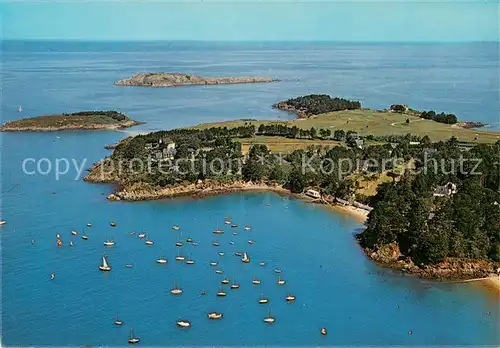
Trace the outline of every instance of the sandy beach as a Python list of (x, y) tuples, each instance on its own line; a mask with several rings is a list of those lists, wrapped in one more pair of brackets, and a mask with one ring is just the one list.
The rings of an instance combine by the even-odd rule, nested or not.
[(500, 276), (492, 276), (482, 281), (486, 287), (494, 292), (499, 296), (500, 296)]
[(358, 208), (353, 206), (335, 205), (329, 205), (333, 211), (335, 211), (347, 214), (352, 216), (356, 218), (358, 221), (363, 223), (366, 222), (369, 212), (363, 209)]

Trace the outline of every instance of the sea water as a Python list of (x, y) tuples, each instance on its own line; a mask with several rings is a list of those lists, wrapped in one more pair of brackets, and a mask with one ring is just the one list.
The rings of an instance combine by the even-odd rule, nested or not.
[[(322, 207), (270, 193), (242, 193), (199, 199), (181, 199), (130, 203), (106, 201), (105, 197), (114, 187), (84, 183), (74, 166), (57, 179), (53, 170), (44, 175), (24, 173), (23, 160), (48, 158), (40, 167), (45, 173), (47, 163), (55, 164), (57, 159), (66, 158), (85, 168), (110, 153), (103, 147), (126, 136), (121, 132), (63, 132), (55, 133), (1, 133), (2, 178), (1, 217), (8, 222), (1, 228), (2, 274), (2, 344), (11, 346), (72, 345), (125, 345), (132, 326), (144, 345), (408, 345), (498, 345), (498, 299), (476, 284), (437, 284), (380, 268), (366, 258), (353, 237), (363, 227), (357, 220)], [(167, 43), (102, 43), (4, 42), (2, 120), (52, 113), (99, 109), (118, 109), (147, 124), (129, 130), (149, 131), (233, 118), (286, 118), (292, 116), (268, 108), (276, 100), (317, 91), (361, 100), (370, 107), (384, 107), (395, 101), (455, 113), (461, 117), (493, 123), (499, 105), (492, 91), (499, 88), (492, 75), (498, 76), (497, 55), (490, 45), (420, 45), (250, 44), (246, 45)], [(203, 75), (268, 75), (285, 80), (276, 84), (243, 85), (160, 89), (114, 87), (111, 82), (137, 72), (159, 70), (188, 72)], [(192, 237), (199, 246), (184, 243), (180, 253), (197, 261), (193, 266), (176, 262), (176, 240)], [(224, 276), (241, 284), (238, 290), (227, 289), (227, 298), (215, 297)], [(146, 232), (155, 245), (147, 246), (130, 231)], [(97, 270), (104, 253), (113, 270), (106, 274)], [(245, 265), (234, 255), (236, 251), (247, 251), (252, 261)], [(191, 320), (193, 326), (185, 331), (175, 326), (177, 319)], [(207, 312), (219, 311), (225, 315), (221, 321), (208, 321)], [(174, 280), (184, 291), (180, 297), (170, 295)], [(281, 268), (286, 285), (277, 285), (275, 268)], [(271, 326), (262, 322), (269, 309), (277, 322)], [(169, 259), (166, 266), (154, 262), (163, 253)], [(222, 222), (229, 215), (239, 228), (232, 228)], [(114, 238), (117, 246), (105, 249), (103, 241)], [(270, 305), (257, 304), (262, 293), (270, 299)], [(298, 297), (292, 304), (284, 301), (288, 292)], [(116, 314), (125, 322), (121, 328), (113, 324)], [(218, 226), (226, 231), (219, 237), (211, 232)], [(58, 232), (65, 246), (55, 246)], [(320, 327), (328, 328), (328, 336), (320, 336)], [(260, 278), (262, 285), (252, 285), (252, 277)], [(80, 238), (83, 229), (89, 238), (86, 242)], [(170, 229), (175, 224), (182, 226), (180, 232)], [(249, 233), (242, 229), (246, 224), (253, 226)], [(217, 267), (225, 271), (223, 275), (214, 274)], [(219, 261), (218, 267), (209, 266), (210, 261)], [(475, 103), (483, 103), (479, 115)], [(29, 162), (27, 170), (37, 169)], [(216, 239), (221, 247), (210, 245)], [(81, 233), (72, 237), (73, 228)]]

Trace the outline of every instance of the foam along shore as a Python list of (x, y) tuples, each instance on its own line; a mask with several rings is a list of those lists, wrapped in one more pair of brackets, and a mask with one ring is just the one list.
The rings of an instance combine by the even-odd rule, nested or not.
[(118, 86), (135, 86), (158, 87), (168, 87), (192, 85), (207, 85), (230, 84), (264, 83), (275, 82), (279, 80), (267, 77), (204, 77), (181, 73), (157, 72), (152, 73), (141, 73), (133, 75), (132, 77), (116, 81), (114, 84)]
[(7, 132), (21, 132), (25, 131), (38, 132), (63, 131), (70, 130), (116, 130), (131, 127), (142, 123), (130, 119), (127, 115), (114, 111), (84, 111), (67, 114), (67, 113), (26, 118), (7, 122), (0, 127), (0, 131)]

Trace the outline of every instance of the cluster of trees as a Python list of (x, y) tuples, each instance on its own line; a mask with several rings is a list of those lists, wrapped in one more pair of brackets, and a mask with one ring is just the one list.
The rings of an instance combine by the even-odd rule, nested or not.
[[(500, 184), (499, 168), (497, 162), (500, 155), (500, 141), (493, 145), (479, 145), (466, 153), (459, 151), (457, 139), (453, 139), (435, 145), (439, 152), (426, 164), (428, 169), (416, 174), (407, 174), (399, 182), (387, 183), (379, 186), (377, 194), (368, 201), (374, 209), (369, 216), (367, 229), (359, 235), (360, 241), (363, 246), (375, 249), (383, 245), (394, 242), (398, 244), (402, 254), (412, 258), (417, 265), (438, 263), (447, 257), (500, 260)], [(445, 184), (453, 181), (458, 187), (458, 192), (452, 196), (437, 197), (433, 195), (436, 186)], [(476, 163), (474, 159), (480, 159), (480, 167), (471, 172)], [(465, 163), (459, 160), (465, 155)], [(439, 164), (436, 171), (435, 163)]]
[(357, 109), (361, 108), (361, 103), (358, 101), (353, 101), (341, 98), (332, 98), (328, 95), (324, 94), (319, 95), (317, 94), (312, 94), (310, 95), (302, 96), (284, 101), (283, 104), (303, 113), (307, 116), (336, 111)]
[(82, 112), (78, 112), (67, 114), (68, 113), (63, 113), (63, 115), (68, 116), (105, 116), (110, 117), (118, 121), (123, 121), (129, 119), (126, 115), (116, 111), (80, 111)]
[(442, 112), (438, 114), (434, 111), (432, 110), (430, 111), (423, 111), (420, 115), (421, 118), (432, 120), (436, 122), (448, 124), (454, 124), (458, 122), (456, 115), (452, 114), (446, 114)]

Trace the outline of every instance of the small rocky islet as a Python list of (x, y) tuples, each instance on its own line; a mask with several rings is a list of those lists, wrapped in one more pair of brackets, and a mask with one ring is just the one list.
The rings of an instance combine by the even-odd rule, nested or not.
[(265, 83), (275, 82), (280, 81), (269, 77), (204, 77), (182, 73), (154, 72), (152, 73), (142, 73), (136, 74), (128, 78), (119, 80), (114, 83), (117, 86), (134, 86), (157, 87), (170, 87), (192, 85), (208, 85), (231, 84)]

